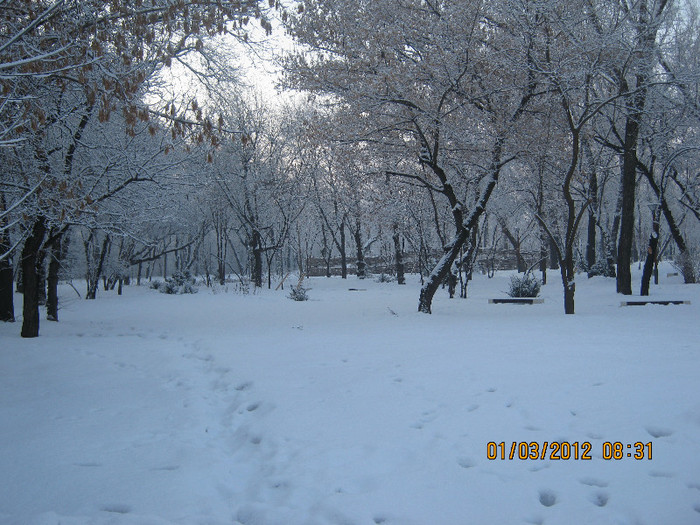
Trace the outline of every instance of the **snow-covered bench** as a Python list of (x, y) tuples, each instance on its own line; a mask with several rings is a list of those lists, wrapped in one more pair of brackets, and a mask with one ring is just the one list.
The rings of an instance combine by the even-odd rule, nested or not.
[(670, 305), (691, 304), (690, 300), (631, 300), (629, 301), (622, 301), (620, 306), (641, 306), (650, 304), (655, 305)]
[(489, 299), (489, 304), (540, 304), (544, 303), (544, 298), (531, 298), (517, 297), (515, 298), (503, 298)]

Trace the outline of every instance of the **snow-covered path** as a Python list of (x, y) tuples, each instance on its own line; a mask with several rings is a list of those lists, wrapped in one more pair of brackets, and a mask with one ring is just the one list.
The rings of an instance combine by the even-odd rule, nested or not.
[[(60, 324), (42, 323), (42, 337), (32, 341), (19, 340), (17, 325), (0, 325), (0, 523), (15, 524), (376, 524), (481, 524), (522, 523), (561, 524), (700, 524), (700, 366), (700, 286), (684, 286), (667, 279), (652, 294), (693, 300), (690, 306), (620, 308), (613, 282), (597, 279), (578, 283), (576, 316), (563, 316), (559, 282), (543, 287), (543, 306), (488, 305), (487, 300), (506, 288), (506, 276), (490, 280), (478, 276), (466, 301), (437, 297), (433, 316), (415, 313), (418, 282), (405, 287), (371, 281), (311, 279), (311, 302), (290, 302), (282, 292), (245, 296), (205, 290), (194, 296), (166, 296), (144, 288), (128, 287), (123, 298), (104, 293), (96, 302), (77, 301), (64, 289), (65, 305)], [(591, 460), (488, 460), (488, 442), (503, 443), (507, 456), (512, 442), (591, 444)], [(624, 458), (603, 460), (604, 442), (652, 443), (653, 459)]]

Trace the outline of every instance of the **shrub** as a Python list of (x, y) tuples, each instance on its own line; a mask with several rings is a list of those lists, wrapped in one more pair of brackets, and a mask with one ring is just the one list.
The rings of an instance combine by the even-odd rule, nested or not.
[(178, 271), (174, 272), (172, 276), (166, 279), (165, 282), (155, 281), (151, 283), (151, 288), (166, 294), (193, 294), (198, 292), (198, 289), (195, 278), (191, 274), (189, 270), (185, 270), (184, 272)]
[(607, 261), (601, 260), (597, 260), (593, 266), (589, 269), (587, 274), (589, 278), (596, 276), (611, 277), (615, 277), (615, 268), (607, 263)]
[(684, 279), (684, 282), (693, 282), (693, 277), (696, 282), (698, 278), (698, 272), (700, 272), (700, 257), (694, 256), (688, 251), (682, 252), (672, 261), (672, 265), (680, 272)]
[(375, 278), (375, 282), (380, 283), (387, 283), (392, 282), (395, 280), (393, 276), (389, 274), (382, 272)]
[(305, 301), (310, 300), (307, 293), (309, 289), (305, 288), (303, 285), (304, 276), (301, 274), (299, 279), (297, 285), (292, 287), (288, 296), (291, 299), (297, 301)]
[(309, 298), (307, 293), (308, 289), (307, 289), (302, 286), (295, 286), (290, 289), (289, 298), (298, 301), (307, 301)]
[(535, 276), (529, 273), (527, 273), (521, 276), (517, 275), (511, 276), (510, 283), (510, 289), (508, 292), (509, 297), (527, 297), (529, 298), (538, 296), (540, 289), (540, 282)]

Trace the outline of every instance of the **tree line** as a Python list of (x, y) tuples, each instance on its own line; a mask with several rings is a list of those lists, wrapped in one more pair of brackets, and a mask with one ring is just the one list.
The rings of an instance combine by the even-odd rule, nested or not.
[[(291, 6), (254, 2), (114, 0), (110, 2), (30, 1), (9, 0), (0, 4), (0, 152), (4, 166), (0, 192), (0, 320), (14, 320), (13, 288), (19, 283), (23, 292), (22, 337), (38, 336), (40, 303), (46, 302), (48, 320), (58, 320), (57, 284), (62, 272), (79, 269), (86, 279), (86, 298), (95, 298), (99, 284), (122, 287), (125, 279), (152, 277), (156, 260), (164, 276), (171, 270), (189, 270), (222, 284), (232, 275), (259, 288), (295, 269), (303, 273), (312, 259), (339, 259), (343, 278), (351, 257), (358, 277), (368, 273), (365, 257), (372, 252), (392, 261), (401, 284), (406, 252), (417, 262), (423, 282), (417, 309), (430, 314), (434, 295), (444, 282), (463, 296), (478, 259), (506, 244), (512, 248), (520, 271), (558, 269), (564, 290), (564, 312), (574, 313), (576, 272), (614, 276), (618, 293), (632, 294), (631, 264), (645, 261), (640, 294), (648, 294), (653, 267), (660, 255), (673, 256), (687, 283), (696, 282), (700, 237), (699, 126), (700, 122), (698, 8), (691, 0), (498, 0), (494, 2), (405, 0), (302, 0)], [(281, 58), (284, 88), (304, 95), (284, 103), (245, 93), (235, 76), (236, 58), (222, 42), (234, 40), (248, 46), (253, 25), (264, 32), (288, 30), (296, 45)], [(207, 95), (177, 94), (163, 80), (163, 71), (181, 63)], [(273, 30), (273, 17), (284, 27)]]

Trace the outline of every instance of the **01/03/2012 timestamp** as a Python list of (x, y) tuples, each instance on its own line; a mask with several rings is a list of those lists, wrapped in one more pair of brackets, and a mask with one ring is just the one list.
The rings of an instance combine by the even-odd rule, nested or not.
[[(579, 442), (512, 442), (508, 444), (504, 442), (492, 442), (487, 442), (487, 460), (543, 460), (547, 459), (554, 460), (591, 460), (593, 447), (589, 441)], [(652, 460), (652, 442), (643, 442), (639, 441), (631, 443), (606, 441), (602, 443), (602, 460), (620, 460), (624, 459), (647, 460)]]

